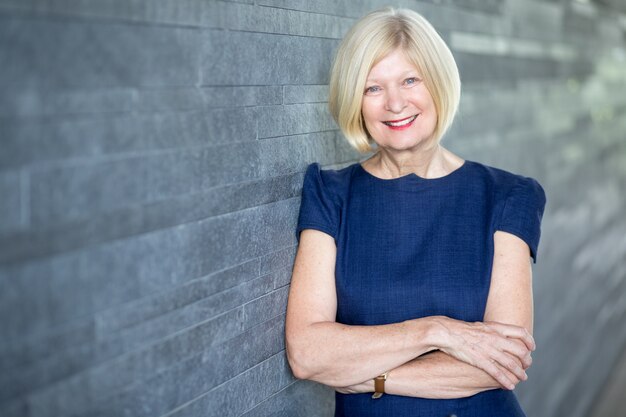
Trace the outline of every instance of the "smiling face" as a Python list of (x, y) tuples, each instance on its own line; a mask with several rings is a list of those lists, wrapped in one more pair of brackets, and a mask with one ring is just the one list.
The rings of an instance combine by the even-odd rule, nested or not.
[(437, 116), (435, 104), (417, 69), (407, 58), (401, 49), (396, 49), (381, 60), (371, 68), (367, 78), (362, 103), (362, 114), (364, 123), (367, 130), (379, 147), (403, 150), (426, 145), (431, 139), (437, 123)]

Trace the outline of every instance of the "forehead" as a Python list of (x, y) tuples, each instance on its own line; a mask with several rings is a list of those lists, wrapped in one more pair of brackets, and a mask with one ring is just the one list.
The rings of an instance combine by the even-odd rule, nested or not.
[(388, 78), (392, 78), (396, 76), (411, 72), (419, 72), (417, 67), (412, 62), (404, 51), (400, 49), (396, 49), (385, 56), (372, 66), (368, 74), (367, 79), (372, 80)]

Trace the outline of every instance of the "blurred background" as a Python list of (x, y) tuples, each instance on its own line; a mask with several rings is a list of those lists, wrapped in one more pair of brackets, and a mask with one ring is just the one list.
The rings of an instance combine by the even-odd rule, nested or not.
[[(228, 0), (0, 0), (0, 415), (4, 417), (85, 416), (332, 416), (334, 392), (321, 384), (293, 379), (284, 354), (285, 308), (296, 246), (295, 227), (305, 166), (317, 160), (326, 168), (339, 168), (366, 158), (347, 147), (326, 109), (328, 69), (338, 41), (357, 18), (388, 3), (381, 0)], [(452, 49), (462, 74), (463, 96), (459, 117), (442, 144), (462, 157), (536, 178), (548, 195), (537, 262), (534, 267), (536, 353), (529, 380), (515, 389), (529, 417), (626, 416), (620, 402), (626, 389), (626, 91), (626, 2), (619, 0), (399, 0), (392, 5), (415, 9), (432, 22)]]

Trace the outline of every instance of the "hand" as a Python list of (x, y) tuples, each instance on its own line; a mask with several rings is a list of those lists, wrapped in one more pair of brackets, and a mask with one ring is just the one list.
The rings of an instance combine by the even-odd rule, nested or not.
[[(500, 388), (510, 390), (514, 389), (514, 387), (522, 381), (519, 377), (507, 369), (498, 364), (496, 364), (504, 374), (506, 378), (512, 385), (504, 385), (499, 382)], [(512, 360), (517, 362), (520, 367), (527, 369), (519, 360), (518, 358), (512, 355), (505, 353)]]
[(519, 381), (528, 379), (525, 371), (532, 362), (531, 353), (535, 348), (534, 340), (527, 330), (522, 327), (495, 322), (480, 322), (470, 323), (445, 317), (437, 317), (436, 322), (441, 325), (444, 329), (442, 346), (438, 346), (440, 350), (460, 360), (483, 370), (493, 377), (500, 384), (505, 388), (512, 390)]
[[(507, 377), (513, 384), (515, 387), (521, 380), (517, 376), (512, 373), (507, 369), (500, 367)], [(532, 362), (532, 357), (530, 357), (530, 361), (525, 363), (521, 363), (521, 361), (516, 357), (507, 353), (511, 359), (517, 361), (518, 365), (519, 366), (525, 369), (526, 371), (529, 367)], [(519, 343), (522, 349), (526, 347), (523, 342), (518, 339), (510, 339), (515, 343)], [(509, 387), (500, 385), (502, 389), (512, 389)]]

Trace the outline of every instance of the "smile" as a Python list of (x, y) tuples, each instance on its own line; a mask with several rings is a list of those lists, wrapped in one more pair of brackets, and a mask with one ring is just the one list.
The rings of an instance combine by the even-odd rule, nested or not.
[(381, 122), (388, 126), (392, 128), (397, 128), (406, 127), (410, 125), (417, 117), (419, 115), (415, 115), (404, 119), (392, 121), (387, 121)]

